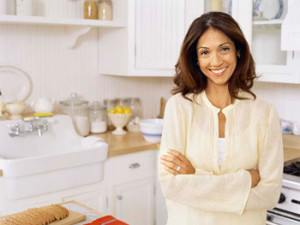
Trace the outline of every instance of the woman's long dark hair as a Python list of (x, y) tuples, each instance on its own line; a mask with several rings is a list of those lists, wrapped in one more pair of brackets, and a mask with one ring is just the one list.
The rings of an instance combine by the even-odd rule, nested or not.
[(199, 93), (207, 87), (207, 77), (203, 74), (198, 65), (197, 53), (196, 48), (199, 38), (203, 35), (205, 31), (211, 28), (217, 29), (225, 34), (234, 42), (236, 50), (239, 55), (237, 58), (237, 65), (231, 77), (228, 82), (229, 93), (233, 99), (246, 99), (237, 96), (240, 89), (245, 91), (252, 95), (255, 100), (256, 96), (250, 89), (253, 87), (254, 79), (256, 78), (255, 65), (253, 58), (250, 52), (249, 46), (237, 22), (228, 14), (220, 12), (208, 12), (193, 21), (184, 39), (181, 49), (179, 58), (175, 68), (176, 74), (174, 78), (174, 82), (176, 86), (172, 91), (173, 94), (181, 93), (184, 96), (189, 93)]

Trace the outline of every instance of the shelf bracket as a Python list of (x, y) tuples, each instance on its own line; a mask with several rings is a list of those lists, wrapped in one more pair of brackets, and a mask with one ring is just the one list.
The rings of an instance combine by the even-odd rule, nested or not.
[(65, 26), (66, 40), (66, 44), (68, 48), (74, 48), (76, 44), (79, 37), (87, 33), (91, 30), (91, 28), (90, 26), (88, 27), (69, 26), (68, 26)]

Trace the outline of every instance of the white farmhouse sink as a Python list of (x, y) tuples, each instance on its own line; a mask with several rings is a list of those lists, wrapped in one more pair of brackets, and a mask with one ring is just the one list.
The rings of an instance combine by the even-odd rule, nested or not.
[(65, 115), (58, 115), (48, 119), (48, 131), (39, 136), (35, 133), (27, 135), (15, 137), (8, 136), (9, 127), (17, 123), (24, 124), (24, 122), (20, 120), (0, 121), (0, 167), (3, 171), (3, 177), (0, 179), (4, 179), (4, 187), (6, 199), (18, 199), (57, 191), (101, 181), (103, 178), (103, 166), (104, 162), (107, 158), (108, 148), (108, 144), (98, 141), (96, 137), (90, 137), (84, 138), (78, 135), (74, 130), (71, 118)]

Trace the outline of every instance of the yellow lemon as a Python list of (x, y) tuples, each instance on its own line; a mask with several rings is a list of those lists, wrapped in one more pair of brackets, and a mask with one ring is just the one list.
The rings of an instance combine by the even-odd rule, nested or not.
[(131, 114), (131, 108), (127, 107), (125, 107), (124, 112), (126, 114)]
[(119, 105), (118, 104), (115, 108), (115, 113), (122, 114), (123, 112), (123, 107)]
[(116, 110), (115, 109), (111, 109), (110, 108), (109, 113), (114, 114), (116, 113)]

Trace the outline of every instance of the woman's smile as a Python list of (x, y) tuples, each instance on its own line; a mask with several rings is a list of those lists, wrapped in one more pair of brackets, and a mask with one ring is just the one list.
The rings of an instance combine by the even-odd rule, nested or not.
[(225, 68), (215, 69), (210, 69), (210, 70), (214, 75), (218, 76), (222, 76), (226, 71), (227, 67), (223, 67)]

